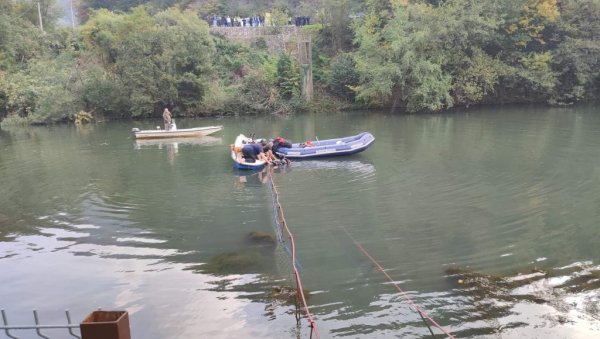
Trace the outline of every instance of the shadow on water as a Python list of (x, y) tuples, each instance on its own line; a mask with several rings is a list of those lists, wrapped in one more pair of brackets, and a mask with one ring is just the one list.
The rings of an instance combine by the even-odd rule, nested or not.
[(20, 230), (20, 226), (17, 226), (17, 224), (7, 216), (1, 213), (0, 214), (0, 241), (7, 241), (11, 239), (8, 239), (13, 237), (13, 232), (17, 232)]
[(11, 141), (11, 135), (9, 132), (5, 131), (0, 128), (0, 141), (4, 142), (7, 144), (9, 144)]
[(273, 253), (276, 247), (276, 241), (274, 235), (259, 231), (252, 231), (247, 235), (245, 240), (246, 246), (238, 251), (221, 253), (210, 258), (206, 264), (193, 266), (191, 269), (205, 273), (220, 275), (238, 274), (259, 273), (263, 272), (273, 265)]
[[(215, 287), (210, 291), (221, 292), (238, 292), (238, 298), (248, 299), (254, 302), (265, 303), (265, 316), (271, 319), (275, 319), (276, 309), (280, 307), (286, 307), (299, 304), (298, 296), (294, 281), (290, 275), (292, 271), (279, 272), (277, 268), (277, 262), (281, 254), (276, 237), (269, 233), (258, 231), (252, 231), (246, 235), (244, 242), (245, 246), (237, 251), (220, 253), (210, 258), (206, 264), (188, 266), (188, 270), (224, 278), (211, 282)], [(236, 279), (229, 276), (243, 274), (257, 274), (256, 279), (242, 284), (235, 284)], [(291, 308), (284, 311), (288, 314), (292, 314), (295, 310)], [(305, 297), (309, 298), (309, 290), (303, 289)]]

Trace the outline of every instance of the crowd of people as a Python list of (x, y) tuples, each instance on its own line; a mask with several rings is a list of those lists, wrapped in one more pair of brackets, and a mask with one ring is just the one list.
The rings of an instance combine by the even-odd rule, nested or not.
[[(271, 14), (267, 12), (262, 15), (255, 15), (247, 17), (233, 16), (225, 15), (227, 16), (221, 16), (213, 15), (208, 20), (212, 27), (256, 27), (275, 26), (271, 19)], [(310, 16), (297, 16), (289, 19), (287, 25), (294, 25), (299, 27), (311, 24), (310, 23)]]
[(270, 26), (270, 16), (266, 16), (258, 15), (246, 17), (234, 16), (218, 16), (214, 15), (211, 19), (211, 25), (214, 27), (259, 27)]
[(294, 17), (294, 25), (298, 27), (299, 27), (311, 24), (310, 23), (310, 17), (306, 16), (298, 16)]

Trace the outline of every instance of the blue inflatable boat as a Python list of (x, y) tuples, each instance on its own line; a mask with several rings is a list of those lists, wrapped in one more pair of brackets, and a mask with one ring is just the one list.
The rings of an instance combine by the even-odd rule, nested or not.
[(367, 149), (375, 140), (374, 136), (371, 133), (363, 132), (358, 135), (340, 138), (314, 141), (309, 142), (292, 144), (291, 147), (278, 147), (275, 152), (280, 156), (292, 159), (305, 159), (338, 156), (349, 155), (361, 152)]

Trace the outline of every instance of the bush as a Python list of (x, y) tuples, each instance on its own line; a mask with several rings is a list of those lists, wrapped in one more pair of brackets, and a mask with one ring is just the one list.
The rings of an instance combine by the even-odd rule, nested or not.
[(84, 111), (80, 111), (75, 114), (74, 119), (75, 124), (78, 125), (87, 124), (93, 122), (93, 116), (91, 113)]
[(277, 65), (277, 85), (280, 94), (283, 99), (289, 100), (296, 96), (298, 96), (300, 92), (300, 80), (298, 67), (297, 67), (288, 54), (282, 53), (279, 57)]
[(333, 60), (331, 64), (331, 78), (329, 79), (328, 88), (331, 93), (343, 99), (354, 101), (355, 93), (351, 88), (359, 84), (359, 77), (355, 68), (355, 63), (351, 56), (347, 54), (341, 54)]
[(254, 42), (253, 46), (257, 48), (262, 50), (267, 51), (268, 48), (266, 40), (262, 37), (260, 37)]

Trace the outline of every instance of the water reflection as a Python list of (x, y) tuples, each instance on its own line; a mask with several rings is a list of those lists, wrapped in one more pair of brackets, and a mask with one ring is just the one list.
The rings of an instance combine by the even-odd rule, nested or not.
[(304, 160), (294, 161), (290, 167), (291, 168), (296, 171), (330, 170), (337, 171), (346, 171), (361, 177), (366, 177), (374, 175), (376, 170), (374, 165), (367, 160), (361, 159), (362, 160), (357, 160), (350, 158), (331, 158), (333, 159), (311, 160)]
[[(506, 275), (482, 273), (459, 267), (451, 267), (446, 270), (448, 280), (458, 295), (467, 296), (467, 300), (463, 301), (464, 307), (456, 316), (460, 316), (465, 323), (462, 330), (454, 333), (462, 337), (494, 334), (500, 329), (522, 329), (523, 333), (529, 332), (531, 326), (538, 322), (553, 324), (551, 326), (572, 325), (576, 328), (584, 324), (599, 329), (598, 324), (592, 325), (600, 315), (600, 307), (598, 307), (596, 291), (600, 288), (600, 266), (595, 266), (590, 263), (574, 263), (568, 266), (553, 268), (534, 267), (529, 270)], [(588, 331), (580, 328), (576, 331), (572, 331), (569, 337), (578, 337)], [(488, 322), (488, 327), (472, 327), (468, 325), (479, 321)], [(535, 313), (540, 317), (537, 321), (529, 318)], [(528, 314), (528, 320), (524, 321), (523, 314)]]
[(268, 180), (268, 171), (272, 169), (266, 167), (259, 171), (254, 171), (242, 170), (234, 169), (234, 187), (237, 189), (241, 189), (249, 185), (252, 186), (259, 186), (266, 183)]
[[(598, 332), (598, 271), (600, 234), (597, 227), (600, 198), (599, 116), (592, 111), (574, 116), (567, 112), (549, 110), (541, 112), (494, 112), (425, 116), (393, 116), (384, 114), (300, 116), (285, 121), (270, 117), (226, 120), (223, 140), (233, 140), (239, 131), (251, 129), (260, 135), (289, 135), (291, 139), (306, 140), (306, 134), (352, 134), (356, 129), (373, 131), (379, 142), (364, 153), (346, 158), (298, 161), (272, 171), (296, 243), (303, 281), (310, 292), (310, 305), (327, 337), (350, 336), (385, 338), (392, 336), (420, 337), (428, 335), (423, 324), (339, 230), (342, 225), (373, 254), (419, 305), (458, 336), (497, 336), (598, 337)], [(0, 305), (27, 311), (42, 305), (49, 309), (79, 308), (81, 317), (97, 306), (131, 309), (132, 331), (140, 338), (248, 337), (269, 338), (275, 333), (295, 334), (294, 308), (279, 299), (294, 284), (287, 252), (281, 247), (258, 246), (247, 239), (250, 232), (275, 233), (266, 172), (232, 172), (230, 154), (219, 138), (141, 141), (132, 150), (129, 124), (107, 123), (85, 130), (61, 126), (0, 131)], [(479, 271), (484, 284), (496, 284), (495, 275), (508, 279), (527, 279), (527, 283), (477, 293), (444, 272), (452, 264)], [(544, 277), (511, 274), (535, 267), (558, 274)], [(572, 263), (582, 263), (576, 270), (563, 268)], [(39, 281), (54, 288), (40, 290)]]
[(206, 136), (197, 138), (176, 138), (154, 139), (136, 139), (134, 145), (134, 149), (150, 148), (155, 147), (159, 149), (170, 145), (177, 149), (180, 144), (189, 145), (223, 145), (222, 137)]
[(170, 165), (174, 165), (178, 154), (179, 154), (179, 145), (200, 145), (204, 146), (209, 145), (222, 145), (222, 138), (209, 136), (204, 136), (197, 138), (176, 138), (154, 139), (136, 139), (134, 145), (134, 149), (139, 150), (145, 148), (156, 148), (161, 149), (166, 148), (168, 161)]

